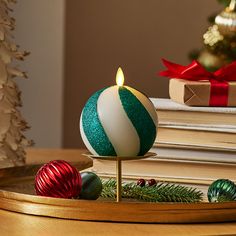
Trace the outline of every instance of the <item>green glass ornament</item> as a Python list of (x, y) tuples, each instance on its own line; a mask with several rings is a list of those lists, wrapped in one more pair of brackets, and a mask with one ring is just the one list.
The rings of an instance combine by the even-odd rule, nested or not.
[(208, 198), (209, 202), (218, 202), (235, 201), (236, 199), (236, 186), (231, 180), (225, 179), (218, 179), (211, 184), (208, 189)]
[(92, 200), (96, 200), (100, 195), (102, 191), (102, 183), (100, 179), (95, 173), (91, 172), (83, 172), (81, 173), (82, 183), (82, 188), (79, 197), (81, 199)]

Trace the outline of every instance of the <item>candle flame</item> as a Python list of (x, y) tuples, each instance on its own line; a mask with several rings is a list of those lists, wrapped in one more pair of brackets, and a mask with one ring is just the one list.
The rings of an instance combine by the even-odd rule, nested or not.
[(123, 86), (124, 82), (124, 75), (122, 70), (120, 66), (117, 71), (116, 78), (116, 84), (119, 86)]

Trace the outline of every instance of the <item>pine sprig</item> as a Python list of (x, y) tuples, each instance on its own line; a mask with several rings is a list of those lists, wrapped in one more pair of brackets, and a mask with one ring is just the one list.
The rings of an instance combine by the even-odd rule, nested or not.
[[(133, 182), (129, 183), (122, 183), (122, 198), (128, 198), (133, 199), (150, 202), (182, 202), (191, 203), (198, 202), (202, 201), (203, 196), (202, 192), (194, 188), (190, 188), (185, 186), (183, 186), (176, 184), (164, 183), (160, 183), (155, 186), (146, 186), (142, 187)], [(103, 190), (100, 197), (107, 198), (116, 198), (116, 182), (113, 178), (108, 180), (103, 180)]]

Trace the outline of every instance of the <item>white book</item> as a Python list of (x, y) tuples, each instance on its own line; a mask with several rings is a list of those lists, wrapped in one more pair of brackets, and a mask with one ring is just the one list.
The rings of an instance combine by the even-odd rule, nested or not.
[(158, 158), (160, 159), (164, 159), (188, 161), (196, 161), (220, 163), (236, 163), (236, 150), (235, 152), (215, 151), (211, 150), (191, 149), (187, 149), (163, 147), (154, 146), (150, 151), (156, 153)]
[(196, 130), (194, 129), (202, 130), (220, 132), (236, 132), (236, 107), (192, 107), (185, 105), (179, 104), (168, 99), (163, 99), (151, 98), (151, 102), (152, 101), (156, 109), (159, 121), (159, 127), (164, 126), (170, 128), (172, 127), (182, 129), (182, 128)]
[(205, 131), (209, 131), (223, 133), (236, 133), (236, 126), (220, 125), (215, 125), (209, 126), (209, 125), (187, 124), (179, 124), (165, 123), (163, 122), (159, 124), (159, 127), (166, 128), (178, 129), (185, 130), (190, 130)]
[(181, 104), (175, 102), (170, 99), (160, 98), (150, 98), (150, 99), (154, 105), (157, 110), (170, 110), (181, 111), (200, 112), (221, 113), (225, 113), (236, 114), (236, 107), (197, 107), (189, 106)]

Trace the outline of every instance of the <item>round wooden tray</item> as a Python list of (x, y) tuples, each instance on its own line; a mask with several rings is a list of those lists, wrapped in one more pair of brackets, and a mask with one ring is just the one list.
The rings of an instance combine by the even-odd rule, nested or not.
[(0, 169), (0, 208), (11, 211), (27, 214), (42, 216), (81, 220), (98, 221), (128, 222), (157, 223), (191, 223), (214, 222), (221, 222), (236, 221), (236, 202), (218, 203), (152, 203), (125, 201), (120, 202), (100, 200), (91, 201), (83, 200), (60, 199), (36, 196), (34, 192), (34, 176), (41, 165), (29, 165), (31, 166), (14, 167), (12, 168)]

